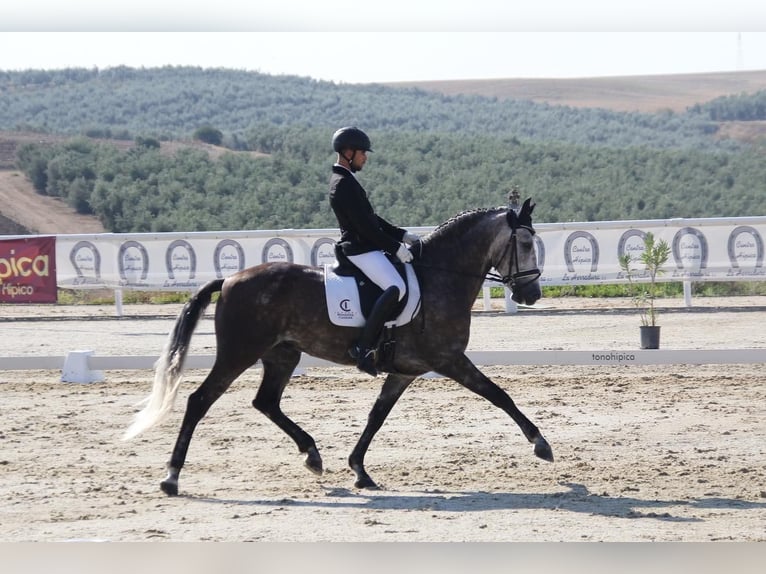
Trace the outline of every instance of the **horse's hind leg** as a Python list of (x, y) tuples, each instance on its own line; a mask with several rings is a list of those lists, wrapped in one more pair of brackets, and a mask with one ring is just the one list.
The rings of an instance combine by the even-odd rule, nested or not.
[(189, 396), (181, 428), (168, 465), (168, 477), (160, 483), (162, 491), (171, 496), (178, 495), (178, 478), (185, 461), (192, 436), (197, 425), (217, 399), (228, 389), (231, 384), (250, 364), (236, 369), (219, 367), (220, 363), (217, 359), (211, 371), (198, 389)]
[(529, 442), (534, 443), (534, 452), (536, 456), (549, 462), (553, 461), (552, 449), (539, 430), (517, 407), (509, 395), (482, 373), (478, 369), (465, 355), (459, 355), (452, 364), (442, 365), (438, 372), (452, 378), (468, 389), (488, 400), (493, 404), (506, 412), (518, 425)]
[(263, 379), (252, 405), (261, 412), (287, 434), (296, 444), (300, 452), (306, 454), (305, 463), (306, 467), (316, 474), (321, 475), (323, 471), (323, 463), (313, 438), (282, 412), (280, 405), (283, 392), (292, 374), (300, 359), (301, 352), (289, 344), (282, 344), (272, 349), (262, 357), (263, 369)]
[(364, 457), (374, 436), (381, 427), (395, 404), (409, 385), (415, 378), (414, 376), (394, 374), (389, 374), (386, 379), (376, 400), (368, 416), (368, 422), (349, 458), (349, 465), (356, 474), (355, 487), (360, 488), (376, 489), (378, 487), (365, 470), (364, 465)]

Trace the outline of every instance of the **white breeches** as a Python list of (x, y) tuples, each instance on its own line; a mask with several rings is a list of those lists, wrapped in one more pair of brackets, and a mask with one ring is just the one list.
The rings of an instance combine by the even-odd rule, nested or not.
[(401, 301), (406, 292), (406, 287), (403, 280), (392, 264), (387, 258), (382, 251), (373, 251), (358, 255), (348, 256), (349, 260), (365, 274), (368, 278), (385, 291), (388, 287), (395, 286), (399, 289), (399, 300)]

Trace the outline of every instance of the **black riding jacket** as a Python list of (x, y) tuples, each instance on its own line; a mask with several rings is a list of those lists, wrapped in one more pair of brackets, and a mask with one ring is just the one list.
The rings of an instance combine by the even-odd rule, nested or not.
[(335, 164), (332, 169), (329, 197), (331, 207), (338, 221), (341, 233), (340, 244), (345, 255), (357, 255), (376, 250), (382, 250), (395, 255), (406, 231), (393, 225), (376, 215), (364, 189), (353, 174), (342, 166)]

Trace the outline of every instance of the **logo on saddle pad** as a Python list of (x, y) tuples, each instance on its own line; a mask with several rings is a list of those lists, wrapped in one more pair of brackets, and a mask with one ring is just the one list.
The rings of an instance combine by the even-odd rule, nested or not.
[[(335, 273), (331, 265), (324, 265), (325, 287), (328, 314), (332, 323), (339, 326), (354, 327), (363, 327), (366, 321), (356, 280), (353, 276), (342, 276)], [(391, 321), (397, 326), (401, 326), (410, 322), (417, 314), (420, 308), (420, 292), (417, 278), (411, 265), (407, 264), (405, 267), (407, 276), (408, 294), (408, 299), (403, 309), (396, 319)]]

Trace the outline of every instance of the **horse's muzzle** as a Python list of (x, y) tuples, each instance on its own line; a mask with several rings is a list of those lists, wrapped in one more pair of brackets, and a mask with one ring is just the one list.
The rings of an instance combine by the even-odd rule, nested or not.
[(513, 288), (511, 298), (515, 303), (522, 303), (526, 305), (532, 305), (542, 297), (541, 289), (537, 280), (523, 285), (515, 285)]
[(514, 274), (509, 285), (512, 291), (511, 299), (517, 303), (523, 303), (527, 305), (533, 305), (542, 296), (539, 280), (541, 274), (538, 268), (534, 268)]

